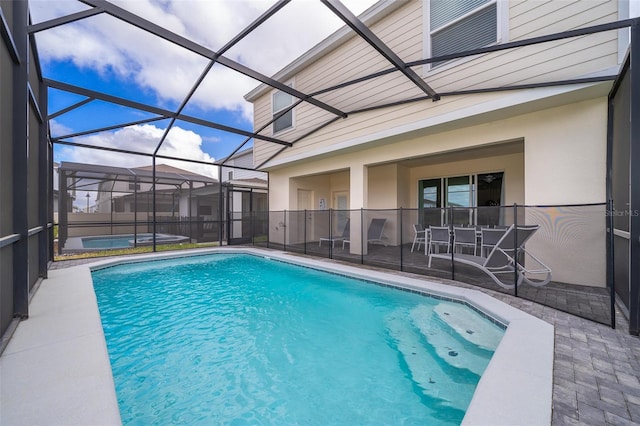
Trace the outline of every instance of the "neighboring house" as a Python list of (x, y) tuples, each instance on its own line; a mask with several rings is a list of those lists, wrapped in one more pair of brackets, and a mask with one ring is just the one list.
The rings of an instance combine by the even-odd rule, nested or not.
[[(254, 169), (253, 148), (248, 148), (220, 160), (216, 164), (220, 165), (221, 180), (226, 192), (228, 202), (226, 209), (229, 224), (228, 231), (228, 238), (230, 242), (240, 242), (249, 240), (252, 235), (265, 235), (269, 232), (266, 217), (262, 217), (268, 212), (268, 174)], [(253, 213), (254, 219), (251, 219)]]
[[(255, 164), (270, 175), (269, 210), (380, 209), (507, 205), (557, 205), (606, 203), (608, 95), (614, 80), (503, 91), (481, 89), (618, 75), (628, 47), (628, 30), (611, 31), (412, 67), (416, 74), (442, 97), (406, 103), (401, 101), (426, 95), (402, 72), (383, 73), (377, 78), (331, 90), (315, 97), (348, 115), (342, 118), (305, 101), (277, 118), (298, 99), (263, 84), (244, 96), (254, 107), (255, 130), (278, 118), (262, 133), (296, 143), (287, 148), (259, 140), (254, 141)], [(434, 0), (380, 1), (358, 18), (405, 63), (441, 55), (617, 21), (629, 17), (628, 3), (616, 0), (564, 2), (481, 0), (456, 4)], [(392, 67), (388, 61), (359, 36), (345, 26), (273, 76), (301, 93), (312, 93)], [(604, 208), (601, 213), (584, 218), (598, 235), (574, 236), (562, 243), (537, 248), (549, 257), (556, 281), (602, 286), (606, 282)], [(397, 220), (390, 219), (386, 231), (389, 244), (401, 242)], [(567, 268), (562, 259), (567, 252), (581, 252), (581, 268)], [(351, 253), (360, 253), (359, 235), (352, 235)], [(351, 229), (359, 229), (359, 216), (352, 214)], [(370, 108), (397, 101), (395, 106)], [(328, 230), (315, 230), (316, 238)], [(270, 238), (280, 238), (272, 228)]]
[[(249, 148), (222, 159), (215, 163), (221, 165), (221, 178), (222, 184), (226, 187), (232, 201), (231, 201), (229, 212), (252, 211), (259, 211), (264, 212), (268, 211), (268, 177), (267, 173), (255, 170), (253, 148)], [(242, 197), (236, 196), (234, 198), (233, 193), (251, 193), (251, 202), (246, 201), (242, 202)]]
[[(72, 210), (59, 209), (60, 239), (62, 248), (67, 238), (91, 235), (118, 234), (127, 234), (137, 232), (151, 232), (149, 226), (153, 219), (153, 172), (151, 166), (127, 168), (68, 162), (62, 162), (58, 168), (60, 205), (71, 205), (70, 195), (77, 196), (81, 203), (87, 195), (86, 207), (76, 210), (77, 206)], [(157, 220), (171, 223), (193, 221), (202, 206), (209, 206), (210, 211), (218, 205), (218, 197), (205, 194), (200, 196), (194, 193), (201, 188), (219, 188), (218, 181), (209, 177), (160, 163), (156, 168), (156, 191), (155, 202)]]
[(239, 182), (252, 180), (255, 183), (266, 188), (267, 180), (266, 173), (254, 170), (253, 148), (247, 148), (228, 157), (223, 158), (216, 163), (222, 166), (221, 175), (222, 173), (221, 179), (223, 183), (228, 182), (239, 181)]
[[(90, 210), (95, 213), (132, 213), (136, 211), (140, 214), (145, 214), (149, 215), (153, 213), (152, 188), (152, 166), (146, 166), (134, 168), (124, 168), (76, 163), (62, 162), (59, 170), (65, 170), (65, 175), (69, 180), (72, 189), (67, 192), (87, 191), (96, 206)], [(156, 212), (163, 216), (188, 217), (198, 208), (198, 202), (189, 191), (217, 183), (216, 179), (164, 164), (157, 164), (156, 169)]]
[[(228, 228), (229, 238), (235, 241), (249, 236), (252, 230), (262, 233), (267, 233), (249, 219), (249, 212), (266, 212), (268, 208), (266, 173), (248, 169), (253, 165), (252, 152), (251, 148), (225, 160), (226, 167), (221, 166), (222, 185), (215, 179), (161, 163), (156, 166), (156, 192), (155, 196), (156, 216), (160, 221), (192, 221), (202, 227), (198, 232), (218, 230), (221, 212), (223, 220), (229, 218), (232, 225)], [(151, 166), (125, 168), (67, 162), (63, 162), (58, 169), (62, 175), (61, 182), (66, 182), (66, 195), (81, 192), (80, 201), (84, 201), (85, 192), (95, 205), (90, 206), (91, 215), (74, 214), (75, 210), (61, 216), (61, 223), (70, 225), (69, 236), (96, 235), (115, 232), (110, 226), (103, 229), (97, 227), (77, 226), (79, 222), (131, 222), (135, 220), (147, 223), (152, 220), (154, 199), (152, 189), (153, 170)], [(123, 225), (119, 227), (116, 233), (129, 233), (133, 231)], [(87, 211), (83, 208), (78, 213)]]

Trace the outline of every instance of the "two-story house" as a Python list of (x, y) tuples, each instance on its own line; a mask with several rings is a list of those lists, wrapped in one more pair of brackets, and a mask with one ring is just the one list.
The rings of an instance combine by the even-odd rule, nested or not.
[[(367, 209), (414, 209), (508, 205), (603, 205), (576, 220), (593, 232), (573, 232), (561, 241), (531, 241), (554, 271), (554, 280), (604, 287), (606, 270), (605, 216), (607, 160), (608, 96), (629, 46), (628, 29), (614, 29), (571, 37), (543, 37), (629, 18), (629, 3), (616, 0), (572, 1), (523, 1), (481, 0), (455, 3), (437, 0), (410, 0), (406, 1), (380, 1), (348, 25), (339, 30), (280, 71), (273, 78), (338, 110), (324, 109), (266, 85), (258, 86), (244, 97), (254, 105), (254, 127), (268, 135), (295, 142), (288, 148), (256, 140), (254, 149), (255, 165), (270, 174), (269, 210)], [(529, 209), (520, 220), (554, 225), (553, 211)], [(513, 48), (433, 61), (428, 58), (521, 42)], [(411, 238), (400, 234), (398, 220), (388, 219), (385, 231), (389, 245)], [(352, 232), (351, 253), (368, 250)], [(566, 261), (566, 253), (579, 253), (582, 259), (574, 265)], [(351, 215), (351, 228), (360, 229), (360, 215)], [(271, 239), (287, 238), (271, 228)], [(328, 230), (316, 230), (316, 239)], [(473, 216), (464, 222), (474, 224)]]

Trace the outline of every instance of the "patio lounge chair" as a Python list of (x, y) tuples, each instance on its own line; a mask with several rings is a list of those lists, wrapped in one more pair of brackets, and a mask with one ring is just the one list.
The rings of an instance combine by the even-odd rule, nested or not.
[[(383, 239), (382, 236), (386, 222), (386, 219), (382, 218), (374, 218), (369, 225), (367, 233), (367, 243), (383, 243)], [(346, 244), (350, 244), (350, 240), (346, 239), (343, 242), (343, 250)]]
[[(514, 267), (517, 271), (517, 285), (520, 285), (523, 281), (533, 286), (543, 286), (551, 281), (551, 269), (524, 248), (525, 243), (529, 240), (538, 229), (540, 225), (528, 226), (518, 226), (517, 231), (513, 225), (506, 229), (499, 240), (493, 247), (487, 257), (463, 254), (454, 254), (453, 259), (458, 262), (479, 268), (491, 277), (500, 287), (508, 289), (515, 287), (513, 281), (509, 282), (514, 273)], [(429, 253), (428, 267), (431, 267), (432, 258), (451, 259), (451, 254)], [(537, 265), (536, 269), (527, 268), (524, 264), (524, 260), (528, 257)], [(498, 277), (499, 274), (506, 275), (506, 282), (501, 281)], [(514, 263), (514, 249), (517, 250), (515, 256), (518, 261)], [(518, 242), (514, 241), (516, 236)]]
[(339, 236), (332, 236), (321, 238), (320, 237), (319, 243), (319, 247), (320, 247), (323, 241), (331, 242), (333, 248), (336, 241), (343, 241), (349, 238), (350, 232), (350, 219), (347, 219), (345, 226), (341, 235)]

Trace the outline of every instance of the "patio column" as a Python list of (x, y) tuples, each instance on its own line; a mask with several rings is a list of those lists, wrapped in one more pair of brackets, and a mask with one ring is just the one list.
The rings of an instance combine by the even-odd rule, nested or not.
[(361, 215), (359, 210), (368, 208), (368, 166), (361, 164), (351, 165), (350, 172), (350, 205), (351, 213), (350, 217), (351, 221), (350, 228), (350, 253), (354, 254), (363, 255), (367, 255), (367, 244), (362, 242), (361, 236), (367, 232), (366, 225), (361, 223), (364, 216), (365, 220), (367, 215)]

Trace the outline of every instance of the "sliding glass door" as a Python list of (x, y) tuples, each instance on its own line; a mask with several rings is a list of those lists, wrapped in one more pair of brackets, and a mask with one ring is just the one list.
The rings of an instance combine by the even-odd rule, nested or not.
[(419, 181), (419, 208), (422, 213), (422, 222), (423, 226), (428, 227), (429, 225), (436, 226), (440, 226), (443, 222), (443, 216), (444, 212), (442, 208), (442, 179), (429, 179)]
[(443, 182), (446, 189), (445, 196), (446, 194), (445, 207), (453, 207), (453, 215), (452, 224), (457, 225), (468, 225), (473, 223), (473, 209), (475, 197), (475, 176), (466, 176), (443, 178)]
[(418, 207), (421, 211), (424, 226), (432, 225), (437, 226), (449, 223), (449, 218), (445, 217), (447, 207), (453, 207), (453, 225), (466, 225), (478, 223), (476, 206), (500, 206), (503, 198), (503, 172), (495, 172), (493, 173), (473, 174), (458, 176), (419, 180), (419, 188)]

